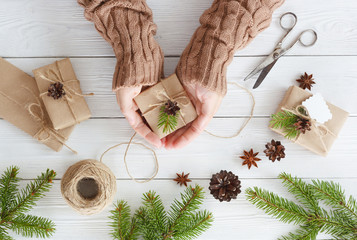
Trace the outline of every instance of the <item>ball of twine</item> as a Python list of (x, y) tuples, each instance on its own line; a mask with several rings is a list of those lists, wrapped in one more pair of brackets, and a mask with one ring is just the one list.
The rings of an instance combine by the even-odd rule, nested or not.
[[(105, 165), (98, 161), (89, 159), (87, 160), (83, 160), (69, 167), (62, 178), (61, 185), (61, 189), (62, 195), (66, 201), (70, 206), (81, 214), (85, 215), (89, 215), (101, 212), (105, 207), (113, 201), (114, 194), (116, 193), (116, 178), (110, 169)], [(83, 184), (90, 188), (91, 193), (89, 195), (80, 189)]]

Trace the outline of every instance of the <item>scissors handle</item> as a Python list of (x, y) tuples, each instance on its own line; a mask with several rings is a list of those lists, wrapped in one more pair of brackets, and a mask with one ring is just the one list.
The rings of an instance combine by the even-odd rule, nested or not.
[[(285, 30), (286, 32), (285, 34), (278, 43), (277, 46), (277, 47), (281, 47), (282, 44), (286, 38), (294, 28), (296, 26), (298, 19), (296, 15), (294, 13), (290, 12), (285, 12), (280, 18), (280, 24), (281, 28)], [(283, 23), (284, 19), (288, 18), (286, 17), (290, 17), (293, 20), (292, 23), (287, 26)]]

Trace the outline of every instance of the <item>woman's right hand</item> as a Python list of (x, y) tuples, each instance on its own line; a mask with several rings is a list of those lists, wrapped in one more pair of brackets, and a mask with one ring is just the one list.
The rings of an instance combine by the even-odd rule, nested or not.
[(163, 141), (159, 139), (159, 137), (153, 132), (151, 130), (144, 122), (142, 118), (138, 112), (137, 113), (138, 107), (133, 99), (141, 92), (142, 86), (138, 86), (136, 87), (122, 87), (116, 91), (117, 101), (123, 114), (131, 126), (137, 133), (143, 137), (150, 143), (156, 147), (159, 148), (163, 146)]

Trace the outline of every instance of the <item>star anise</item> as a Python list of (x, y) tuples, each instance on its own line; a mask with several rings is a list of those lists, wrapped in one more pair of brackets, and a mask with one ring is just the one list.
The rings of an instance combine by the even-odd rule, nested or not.
[(185, 175), (183, 171), (182, 174), (180, 174), (176, 173), (177, 177), (177, 178), (173, 180), (177, 182), (178, 185), (179, 183), (181, 187), (183, 185), (187, 187), (187, 183), (190, 182), (192, 182), (188, 177), (190, 173), (189, 173)]
[(56, 100), (62, 98), (66, 93), (61, 82), (56, 82), (52, 84), (51, 83), (48, 89), (47, 97), (48, 96), (52, 97)]
[(165, 103), (165, 105), (164, 112), (168, 115), (170, 115), (175, 116), (178, 110), (179, 112), (180, 108), (181, 107), (179, 107), (177, 102), (169, 100)]
[(260, 152), (255, 153), (254, 154), (253, 149), (252, 149), (248, 152), (244, 150), (244, 156), (241, 156), (239, 157), (245, 161), (241, 164), (243, 165), (247, 165), (248, 167), (249, 170), (253, 164), (255, 167), (259, 167), (258, 166), (256, 162), (261, 160), (261, 159), (256, 157), (259, 153)]
[(300, 79), (295, 80), (300, 83), (299, 87), (303, 89), (304, 89), (308, 88), (307, 89), (311, 90), (313, 84), (315, 84), (313, 77), (313, 74), (309, 75), (305, 72), (304, 75), (301, 75)]

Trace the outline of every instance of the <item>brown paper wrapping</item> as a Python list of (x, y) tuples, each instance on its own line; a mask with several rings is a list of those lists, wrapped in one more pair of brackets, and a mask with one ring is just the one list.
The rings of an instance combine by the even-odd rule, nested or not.
[[(46, 66), (33, 70), (40, 94), (46, 109), (55, 129), (63, 129), (81, 122), (90, 118), (91, 114), (87, 104), (82, 94), (79, 81), (77, 79), (70, 60), (67, 58)], [(53, 82), (60, 82), (65, 85), (66, 95), (60, 99), (56, 100), (46, 94), (48, 90), (48, 88)], [(48, 79), (54, 81), (50, 82)]]
[[(67, 140), (74, 128), (74, 126), (69, 127), (62, 130), (55, 131), (52, 127), (50, 120), (41, 101), (38, 97), (39, 93), (35, 79), (5, 60), (0, 57), (0, 117), (6, 120), (43, 143), (55, 151), (60, 151), (63, 146), (63, 142)], [(44, 125), (29, 113), (28, 108), (29, 104), (36, 103), (39, 101), (44, 111), (44, 115), (43, 122), (50, 128), (52, 128), (53, 134), (49, 134), (43, 130)], [(39, 114), (39, 109), (35, 107), (31, 109), (37, 114)]]
[[(323, 144), (321, 141), (317, 133), (313, 131), (309, 131), (304, 134), (300, 134), (300, 136), (296, 139), (296, 143), (311, 151), (315, 153), (326, 157), (349, 115), (349, 113), (334, 105), (328, 102), (326, 102), (332, 114), (332, 118), (323, 125), (332, 133), (323, 134), (322, 138)], [(295, 86), (291, 86), (288, 90), (284, 98), (278, 107), (277, 112), (282, 111), (282, 108), (289, 109), (293, 109), (299, 105), (308, 98), (312, 96), (312, 94), (300, 88)], [(283, 135), (283, 129), (272, 129), (273, 131)], [(323, 142), (326, 147), (327, 151), (324, 149)]]
[[(160, 137), (160, 139), (166, 136), (180, 128), (183, 127), (197, 118), (197, 114), (195, 109), (184, 89), (177, 77), (175, 73), (169, 77), (161, 81), (157, 84), (139, 94), (135, 99), (135, 101), (150, 127), (151, 127), (152, 131)], [(175, 96), (181, 96), (177, 101), (180, 108), (179, 114), (178, 123), (176, 130), (163, 133), (162, 129), (157, 127), (160, 110), (160, 104), (163, 105), (167, 100), (167, 98), (163, 100), (162, 96), (163, 91), (169, 97), (175, 100)], [(157, 105), (159, 106), (152, 106)]]

